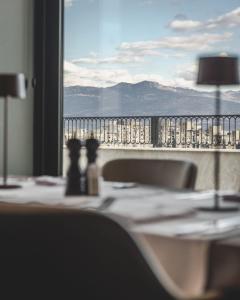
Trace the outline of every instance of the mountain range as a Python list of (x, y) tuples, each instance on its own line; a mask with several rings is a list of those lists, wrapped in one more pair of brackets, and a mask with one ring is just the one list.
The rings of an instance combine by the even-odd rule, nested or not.
[[(215, 114), (215, 93), (185, 88), (165, 86), (155, 82), (147, 81), (143, 81), (135, 84), (125, 83), (123, 82), (113, 86), (105, 88), (78, 86), (64, 87), (64, 116), (75, 116), (94, 117), (109, 116), (139, 116), (196, 115), (210, 115)], [(238, 91), (228, 91), (222, 93), (221, 110), (221, 114), (240, 114), (240, 90)]]

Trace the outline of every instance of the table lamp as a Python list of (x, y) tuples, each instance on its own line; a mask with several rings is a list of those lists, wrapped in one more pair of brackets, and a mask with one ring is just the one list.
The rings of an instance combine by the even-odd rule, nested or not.
[(8, 171), (8, 101), (12, 98), (18, 98), (22, 99), (26, 97), (26, 93), (25, 78), (23, 74), (0, 74), (0, 97), (4, 98), (3, 122), (3, 131), (4, 129), (3, 136), (3, 182), (0, 186), (0, 189), (9, 189), (18, 188), (22, 186), (16, 185), (11, 185), (7, 183)]
[[(217, 131), (216, 136), (216, 148), (220, 145), (219, 139), (220, 135), (220, 129), (219, 131), (220, 124), (219, 120), (221, 111), (221, 94), (220, 87), (222, 86), (239, 84), (238, 57), (232, 56), (214, 56), (210, 57), (199, 57), (199, 66), (198, 71), (197, 84), (202, 85), (212, 85), (216, 86), (215, 109)], [(232, 211), (237, 209), (237, 207), (220, 207), (220, 198), (218, 193), (219, 189), (220, 175), (219, 173), (220, 169), (220, 153), (217, 148), (214, 157), (214, 186), (215, 190), (214, 199), (214, 207), (205, 207), (199, 209), (218, 212), (225, 211)]]

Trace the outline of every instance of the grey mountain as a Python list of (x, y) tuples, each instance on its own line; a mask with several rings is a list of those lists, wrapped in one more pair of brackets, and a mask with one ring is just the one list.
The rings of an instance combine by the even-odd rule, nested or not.
[[(183, 88), (175, 88), (161, 85), (155, 82), (143, 81), (135, 84), (121, 83), (114, 86), (105, 88), (88, 87), (80, 86), (65, 87), (64, 92), (64, 115), (89, 116), (136, 116), (181, 115), (209, 115), (214, 114), (215, 93), (211, 92), (204, 92)], [(229, 91), (222, 93), (222, 114), (240, 114), (240, 91)]]

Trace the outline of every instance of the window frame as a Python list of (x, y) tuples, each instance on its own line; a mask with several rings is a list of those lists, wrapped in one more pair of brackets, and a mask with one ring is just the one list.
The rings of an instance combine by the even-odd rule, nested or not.
[(34, 89), (34, 101), (33, 124), (34, 128), (33, 145), (33, 176), (45, 175), (58, 176), (62, 175), (63, 132), (63, 74), (64, 40), (64, 0), (34, 0), (34, 76), (32, 82)]

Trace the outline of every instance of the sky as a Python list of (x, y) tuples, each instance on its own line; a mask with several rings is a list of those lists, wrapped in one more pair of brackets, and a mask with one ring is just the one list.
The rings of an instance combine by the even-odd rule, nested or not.
[(197, 58), (201, 55), (240, 55), (240, 0), (97, 0), (65, 0), (65, 41), (64, 86), (71, 86), (75, 85), (105, 87), (114, 85), (121, 82), (135, 83), (144, 80), (155, 81), (163, 85), (191, 88), (196, 88), (195, 83), (197, 71)]

